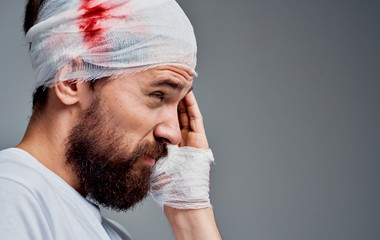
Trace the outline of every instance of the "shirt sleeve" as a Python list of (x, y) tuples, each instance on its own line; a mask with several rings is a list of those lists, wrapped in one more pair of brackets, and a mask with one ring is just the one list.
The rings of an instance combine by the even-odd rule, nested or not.
[(8, 179), (0, 178), (0, 231), (1, 239), (13, 240), (17, 240), (21, 239), (26, 240), (47, 240), (54, 239), (49, 227), (49, 223), (46, 217), (39, 201), (33, 193), (21, 184)]

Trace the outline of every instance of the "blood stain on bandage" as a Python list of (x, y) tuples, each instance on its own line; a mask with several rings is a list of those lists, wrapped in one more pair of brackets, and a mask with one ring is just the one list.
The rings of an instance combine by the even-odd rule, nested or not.
[(111, 28), (111, 26), (104, 23), (113, 18), (127, 18), (127, 14), (119, 12), (118, 9), (122, 4), (114, 4), (109, 1), (104, 2), (99, 4), (95, 4), (96, 0), (81, 0), (81, 4), (79, 10), (82, 14), (78, 18), (78, 26), (79, 28), (85, 43), (89, 49), (97, 45), (103, 38), (105, 32)]

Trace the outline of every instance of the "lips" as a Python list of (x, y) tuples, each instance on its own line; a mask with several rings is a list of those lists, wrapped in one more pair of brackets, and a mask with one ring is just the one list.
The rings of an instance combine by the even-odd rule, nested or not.
[(144, 156), (143, 161), (146, 165), (153, 167), (154, 166), (156, 161), (155, 158), (149, 157), (145, 157)]

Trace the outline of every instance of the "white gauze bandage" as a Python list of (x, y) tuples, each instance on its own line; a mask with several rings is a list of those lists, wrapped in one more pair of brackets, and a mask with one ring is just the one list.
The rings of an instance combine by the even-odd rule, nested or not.
[(188, 147), (168, 146), (168, 156), (159, 160), (155, 166), (151, 178), (151, 185), (150, 192), (152, 197), (161, 207), (164, 205), (179, 209), (196, 209), (205, 208), (211, 206), (209, 197), (210, 169), (210, 165), (214, 160), (212, 152), (210, 149), (200, 149)]
[[(196, 42), (192, 25), (178, 4), (173, 0), (45, 0), (41, 8), (35, 25), (27, 32), (26, 37), (30, 45), (30, 50), (32, 65), (36, 75), (37, 87), (42, 86), (51, 87), (59, 81), (86, 81), (124, 74), (131, 74), (162, 65), (178, 65), (186, 67), (195, 72), (196, 58)], [(65, 70), (60, 74), (56, 73), (65, 66)], [(74, 63), (76, 59), (80, 59), (81, 64)]]

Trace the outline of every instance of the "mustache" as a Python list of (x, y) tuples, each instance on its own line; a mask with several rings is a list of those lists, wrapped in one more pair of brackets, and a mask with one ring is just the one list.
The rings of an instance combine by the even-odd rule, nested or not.
[(158, 141), (154, 142), (156, 143), (146, 143), (142, 144), (137, 147), (132, 155), (136, 156), (136, 160), (141, 157), (146, 157), (153, 158), (157, 161), (162, 158), (167, 156), (168, 154), (167, 146), (165, 143)]

